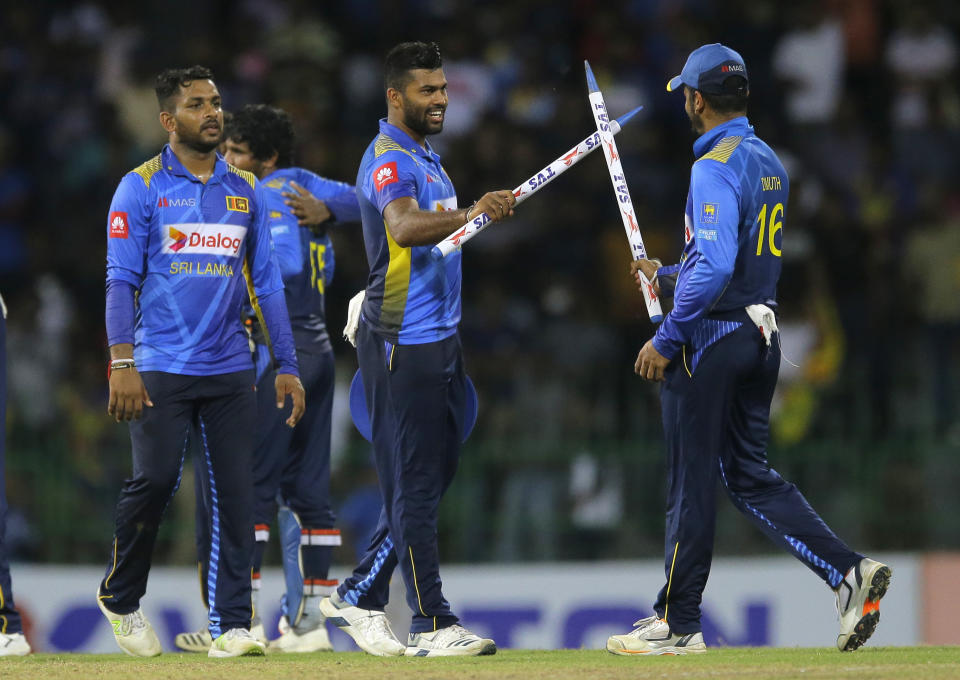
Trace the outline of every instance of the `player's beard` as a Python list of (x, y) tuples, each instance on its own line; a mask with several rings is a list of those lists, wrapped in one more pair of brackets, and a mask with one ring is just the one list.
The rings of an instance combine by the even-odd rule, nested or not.
[(696, 134), (699, 135), (703, 134), (704, 126), (702, 116), (692, 112), (689, 116), (692, 131)]
[(208, 153), (218, 148), (222, 140), (222, 126), (220, 126), (216, 139), (212, 140), (203, 136), (203, 127), (195, 133), (185, 133), (184, 129), (178, 129), (177, 134), (180, 142), (186, 146), (200, 153)]
[(416, 108), (408, 101), (404, 101), (404, 125), (419, 135), (424, 136), (441, 133), (443, 126), (443, 117), (438, 123), (429, 118), (428, 112), (439, 110), (445, 113), (445, 107), (438, 107), (434, 105), (429, 105), (424, 107)]
[(692, 130), (695, 134), (700, 135), (702, 134), (705, 128), (702, 117), (702, 115), (696, 113), (692, 107), (693, 102), (689, 94), (685, 92), (685, 105), (684, 109), (690, 121)]

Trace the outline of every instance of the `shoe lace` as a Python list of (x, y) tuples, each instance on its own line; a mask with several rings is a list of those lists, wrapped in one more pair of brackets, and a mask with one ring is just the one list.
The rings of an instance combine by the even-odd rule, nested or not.
[(634, 622), (635, 629), (627, 634), (633, 637), (639, 638), (644, 632), (657, 625), (663, 620), (654, 614), (653, 616), (647, 617)]
[(140, 609), (133, 612), (122, 616), (121, 630), (122, 634), (127, 635), (136, 634), (145, 630), (148, 624)]
[(363, 620), (363, 624), (364, 632), (373, 634), (382, 637), (386, 637), (395, 639), (395, 635), (389, 625), (389, 622), (385, 614), (377, 612), (370, 615)]
[(459, 624), (453, 624), (435, 632), (430, 641), (434, 646), (441, 647), (449, 646), (457, 641), (466, 639), (479, 640), (479, 637)]
[(255, 638), (249, 630), (244, 628), (236, 628), (228, 630), (225, 636), (226, 639), (234, 639), (255, 640)]

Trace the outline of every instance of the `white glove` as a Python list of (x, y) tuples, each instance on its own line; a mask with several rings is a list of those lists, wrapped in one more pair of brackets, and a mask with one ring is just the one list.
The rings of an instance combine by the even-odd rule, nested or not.
[(359, 324), (361, 309), (365, 295), (365, 290), (360, 290), (350, 301), (348, 305), (348, 312), (347, 323), (343, 330), (343, 336), (352, 346), (356, 347), (356, 335)]
[(771, 337), (773, 333), (778, 332), (775, 315), (773, 311), (765, 305), (759, 304), (746, 306), (745, 310), (750, 318), (758, 328), (763, 336), (767, 346), (771, 346)]

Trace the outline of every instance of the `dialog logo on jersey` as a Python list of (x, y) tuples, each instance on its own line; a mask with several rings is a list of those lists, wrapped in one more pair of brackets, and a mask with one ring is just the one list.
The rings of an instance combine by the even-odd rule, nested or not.
[(127, 212), (119, 211), (114, 211), (109, 214), (108, 224), (109, 222), (109, 237), (127, 239), (128, 237), (128, 216)]
[(195, 224), (180, 224), (166, 225), (162, 248), (162, 253), (185, 255), (216, 255), (237, 257), (248, 229), (242, 225), (197, 223)]
[(169, 237), (174, 241), (170, 247), (171, 252), (178, 252), (187, 244), (187, 236), (173, 227), (169, 227)]
[(396, 162), (390, 162), (381, 166), (374, 171), (373, 178), (377, 192), (381, 191), (384, 186), (398, 181), (397, 167)]

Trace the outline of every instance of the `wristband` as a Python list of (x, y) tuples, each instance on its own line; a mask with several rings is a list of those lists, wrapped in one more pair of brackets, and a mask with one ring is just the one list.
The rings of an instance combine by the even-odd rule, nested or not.
[(113, 370), (115, 370), (135, 368), (136, 364), (134, 358), (124, 358), (122, 359), (113, 359), (108, 363), (107, 372), (108, 380)]

